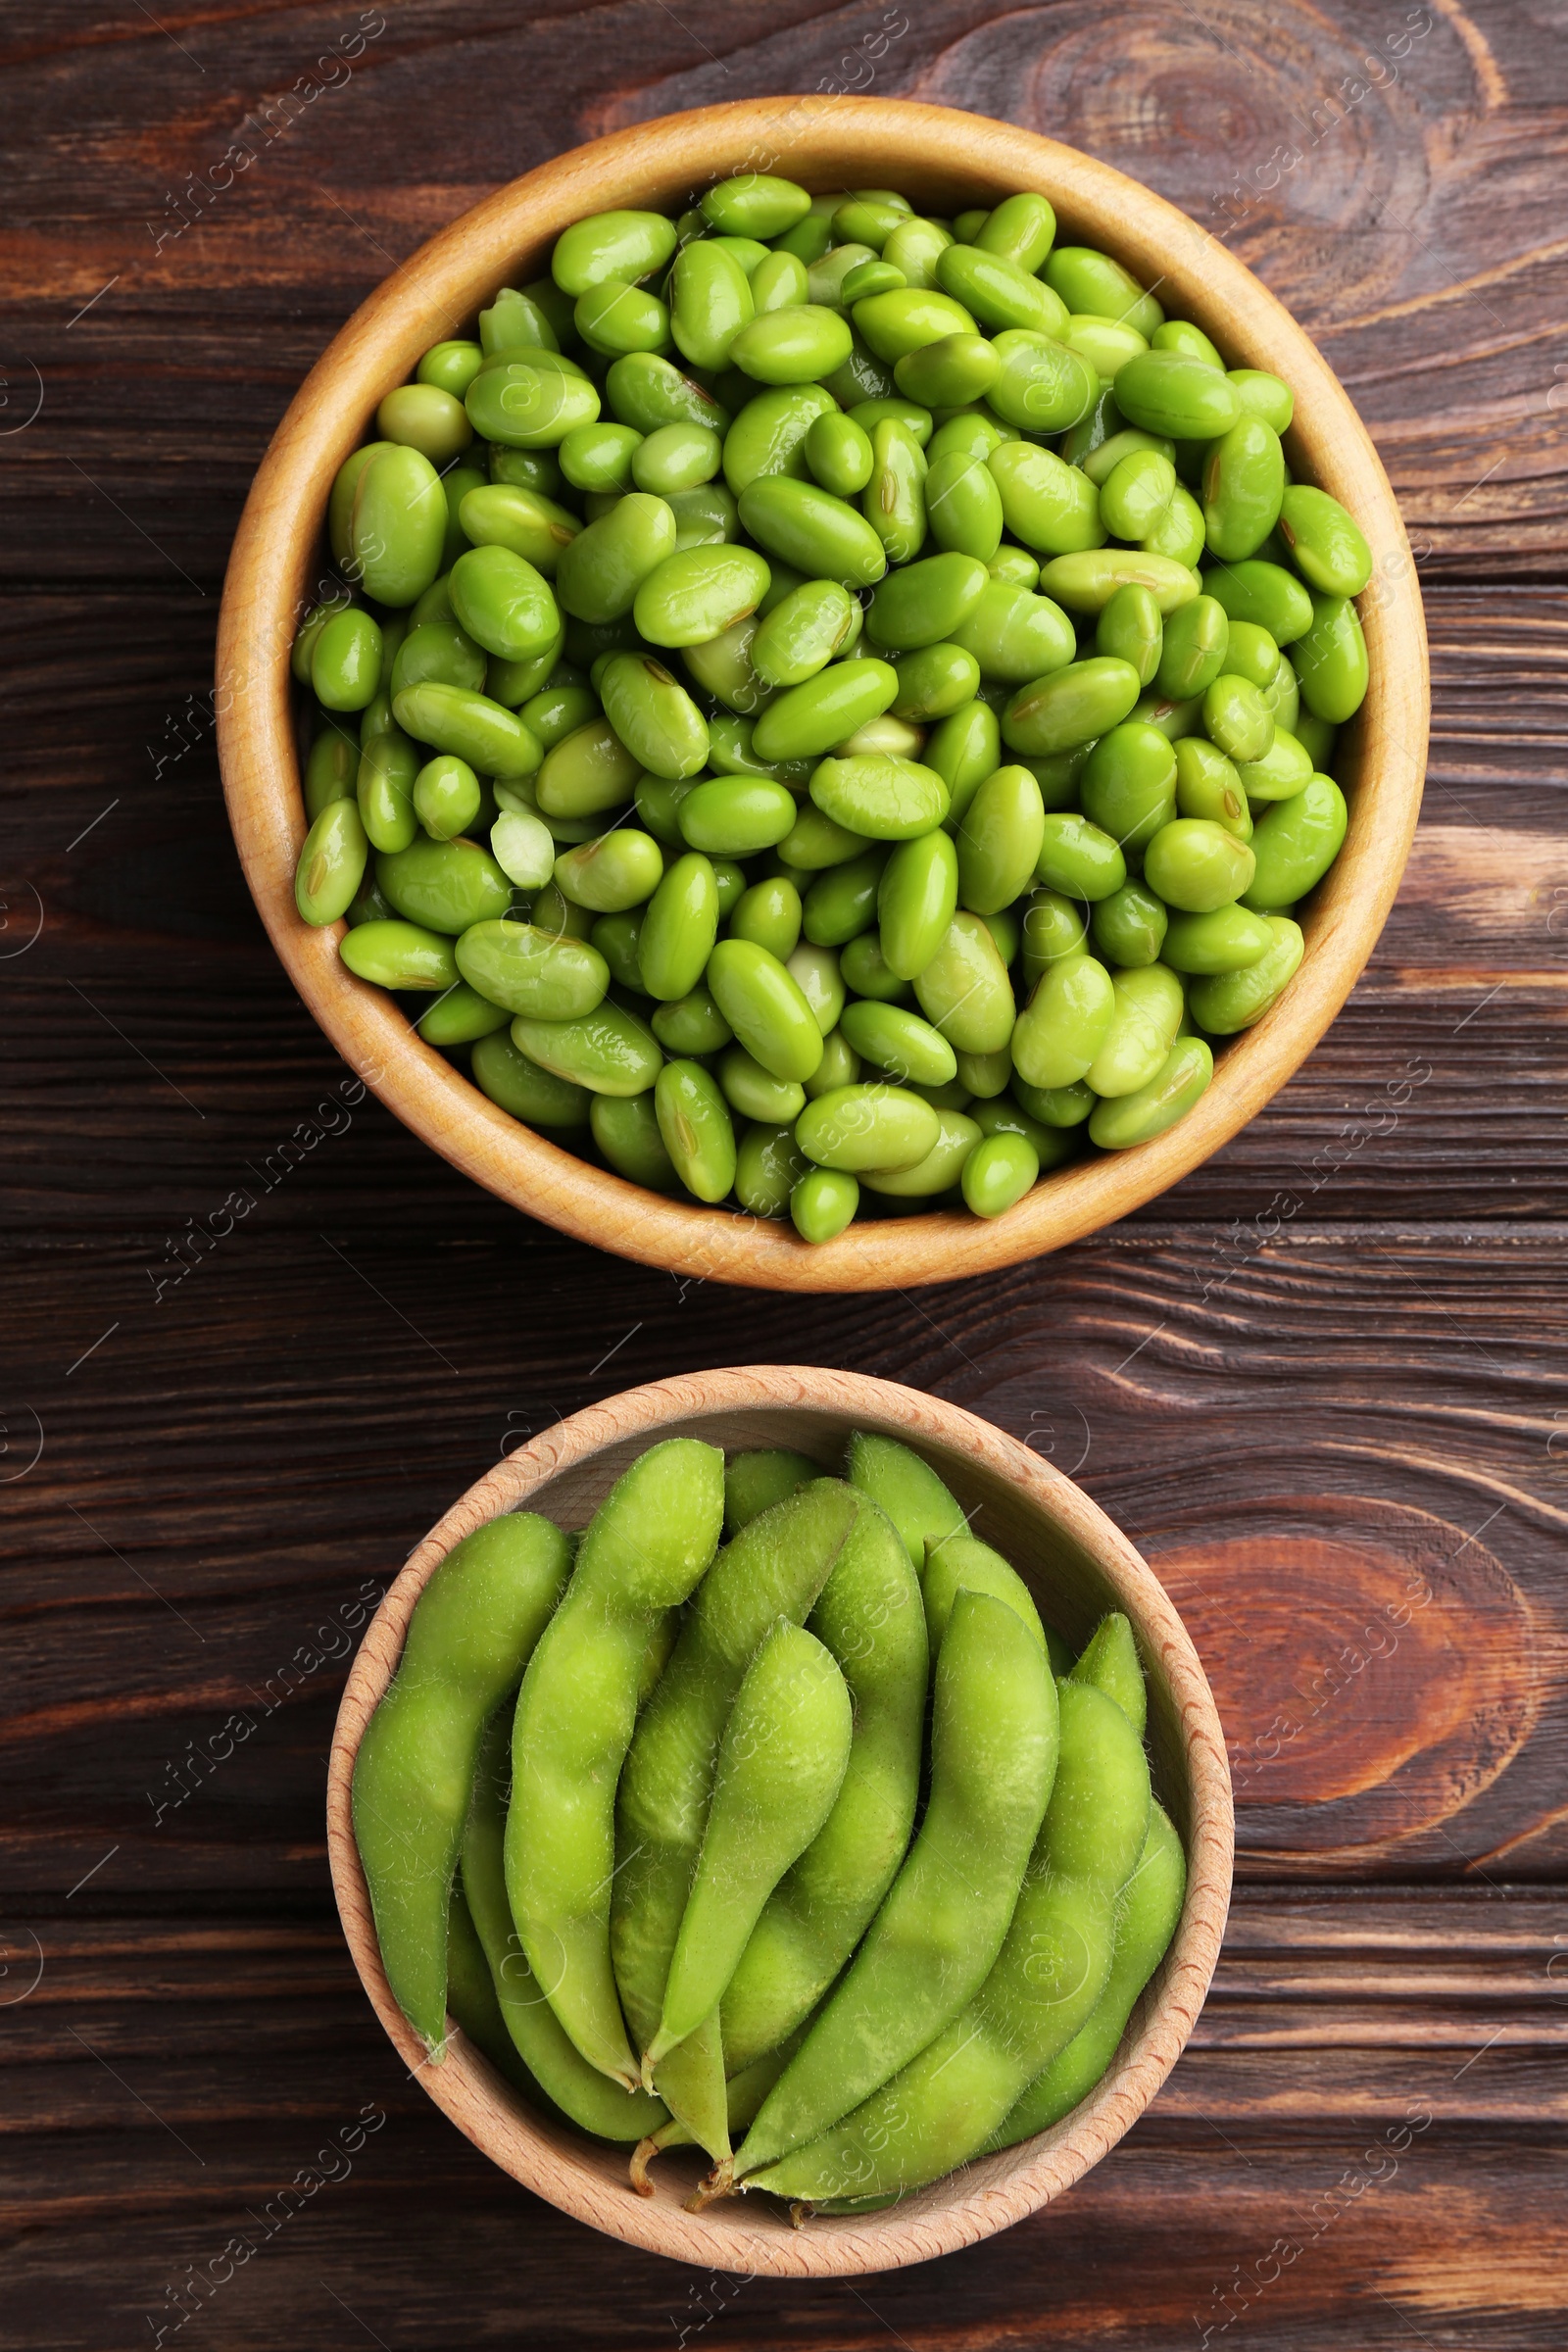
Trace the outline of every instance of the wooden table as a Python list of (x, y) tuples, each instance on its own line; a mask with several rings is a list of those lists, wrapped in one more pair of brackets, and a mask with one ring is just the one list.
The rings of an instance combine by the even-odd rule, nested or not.
[[(1560, 261), (1568, 87), (1561, 10), (1219, 0), (1139, 11), (933, 0), (913, 9), (404, 0), (394, 9), (37, 0), (4, 9), (4, 102), (10, 119), (3, 455), (11, 604), (3, 971), (12, 1060), (3, 1487), (13, 1521), (5, 1630), (2, 2028), (6, 2342), (66, 2352), (185, 2338), (222, 2347), (769, 2345), (1547, 2347), (1563, 2342), (1568, 1914), (1565, 1740), (1562, 1031), (1568, 867), (1562, 833), (1568, 349)], [(1025, 121), (1122, 165), (1227, 236), (1317, 335), (1380, 440), (1422, 560), (1438, 689), (1426, 821), (1375, 965), (1303, 1073), (1221, 1157), (1120, 1228), (1029, 1269), (920, 1296), (804, 1300), (679, 1285), (523, 1224), (362, 1101), (285, 985), (242, 888), (220, 803), (208, 692), (221, 567), (249, 476), (294, 386), (345, 316), (399, 258), (495, 184), (585, 135), (712, 99), (828, 86), (908, 93)], [(404, 2077), (354, 1980), (327, 1894), (323, 1761), (346, 1654), (379, 1587), (449, 1498), (510, 1444), (593, 1397), (674, 1368), (771, 1359), (850, 1364), (942, 1392), (1028, 1438), (1133, 1530), (1186, 1611), (1226, 1713), (1240, 1803), (1239, 1886), (1225, 1958), (1192, 2048), (1147, 2121), (1060, 2207), (962, 2257), (854, 2288), (705, 2280), (592, 2236), (490, 2171)]]

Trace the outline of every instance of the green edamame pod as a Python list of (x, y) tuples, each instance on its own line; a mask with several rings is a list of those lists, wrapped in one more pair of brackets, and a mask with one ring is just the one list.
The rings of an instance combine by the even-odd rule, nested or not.
[(854, 1522), (856, 1497), (837, 1482), (819, 1479), (751, 1522), (723, 1548), (702, 1583), (671, 1659), (637, 1727), (620, 1773), (615, 1802), (617, 1855), (604, 1882), (612, 1886), (611, 1932), (617, 1986), (633, 2034), (645, 2050), (658, 2031), (670, 1965), (708, 1820), (717, 1745), (747, 1668), (769, 1630), (781, 1619), (798, 1626), (811, 1610)]
[(1294, 905), (1323, 877), (1342, 847), (1348, 823), (1348, 808), (1339, 786), (1327, 776), (1314, 775), (1298, 795), (1265, 808), (1257, 822), (1251, 844), (1256, 863), (1252, 879), (1241, 896), (1244, 906), (1263, 910)]
[[(1026, 1862), (1046, 1809), (1055, 1772), (1057, 1698), (1039, 1645), (1013, 1610), (983, 1592), (961, 1592), (956, 1600), (935, 1671), (931, 1796), (919, 1834), (850, 1968), (754, 2122), (735, 2163), (735, 2178), (753, 2178), (832, 2128), (940, 2034), (982, 1984), (1003, 1945)], [(956, 1873), (966, 1894), (955, 1905), (946, 1891)]]
[[(1148, 1764), (1136, 1735), (1118, 1707), (1099, 1690), (1066, 1681), (1059, 1686), (1059, 1757), (1048, 1806), (999, 1957), (960, 2013), (857, 2110), (839, 2112), (835, 2129), (752, 2177), (777, 2193), (810, 2198), (906, 2194), (965, 2162), (1002, 2123), (1024, 2088), (1088, 2024), (1108, 1983), (1118, 1895), (1135, 1869), (1147, 1836), (1151, 1799)], [(760, 2124), (822, 2030), (820, 2022), (758, 2117)], [(964, 1594), (959, 1605), (1001, 1607), (981, 1594)], [(739, 2160), (745, 2164), (756, 2124)]]
[(728, 1456), (725, 1473), (725, 1537), (729, 1540), (767, 1509), (790, 1498), (804, 1487), (824, 1476), (821, 1465), (802, 1453), (780, 1448), (745, 1451)]
[(1147, 1686), (1131, 1624), (1124, 1612), (1112, 1611), (1102, 1620), (1071, 1670), (1070, 1680), (1097, 1688), (1119, 1705), (1141, 1739), (1147, 1726)]
[(344, 797), (328, 801), (308, 831), (297, 861), (294, 898), (298, 911), (306, 922), (319, 928), (343, 917), (359, 893), (368, 857), (368, 843), (356, 800)]
[(1265, 917), (1272, 943), (1255, 961), (1241, 969), (1196, 978), (1189, 993), (1189, 1006), (1196, 1026), (1211, 1035), (1231, 1035), (1252, 1025), (1271, 1006), (1299, 966), (1305, 948), (1300, 927), (1288, 917), (1272, 914)]
[(533, 2081), (556, 2107), (583, 2129), (611, 2141), (629, 2142), (661, 2129), (667, 2116), (662, 2103), (611, 2082), (585, 2060), (564, 2031), (531, 1969), (513, 1921), (507, 1891), (504, 1855), (510, 1782), (511, 1704), (502, 1704), (491, 1717), (482, 1736), (466, 1826), (463, 1836), (460, 1885), (454, 1889), (454, 1908), (465, 1897), (499, 2006), (504, 2034)]
[(1095, 957), (1083, 954), (1056, 958), (1046, 970), (1016, 1021), (1011, 1037), (1011, 1053), (1017, 1074), (1032, 1088), (1055, 1090), (1085, 1078), (1104, 1043), (1116, 1005), (1111, 976)]
[(460, 2033), (487, 2058), (504, 2080), (526, 2098), (539, 2096), (536, 2082), (516, 2051), (503, 2017), (488, 1961), (475, 1928), (460, 1876), (453, 1886), (449, 1913), (447, 2008)]
[[(917, 1798), (928, 1650), (918, 1585), (899, 1533), (881, 1510), (864, 1500), (808, 1623), (838, 1663), (854, 1703), (854, 1729), (844, 1780), (829, 1819), (768, 1898), (725, 1993), (720, 2011), (726, 2066), (737, 2072), (782, 2041), (808, 2017), (864, 1933), (905, 1857)], [(792, 1477), (800, 1457), (785, 1456), (782, 1463)]]
[(656, 1618), (686, 1599), (713, 1557), (723, 1519), (723, 1461), (717, 1448), (676, 1438), (651, 1447), (618, 1480), (581, 1539), (570, 1584), (524, 1674), (513, 1733), (513, 1798), (506, 1833), (506, 1878), (511, 1906), (530, 1965), (573, 2043), (599, 2071), (635, 2089), (637, 2073), (622, 2026), (610, 1954), (611, 1888), (614, 1875), (613, 1804), (617, 1777), (632, 1739), (640, 1668)]
[(572, 1562), (569, 1543), (550, 1522), (534, 1514), (505, 1514), (461, 1543), (434, 1571), (416, 1604), (397, 1672), (365, 1731), (356, 1759), (353, 1783), (354, 1831), (371, 1899), (383, 1966), (399, 2005), (437, 2059), (445, 2037), (448, 1911), (484, 1723), (528, 1663), (559, 1600)]
[(1099, 1103), (1089, 1122), (1090, 1139), (1103, 1149), (1122, 1150), (1153, 1139), (1179, 1120), (1201, 1096), (1212, 1079), (1212, 1051), (1202, 1039), (1189, 1036), (1178, 1040), (1161, 1069), (1146, 1086), (1127, 1096)]
[(587, 1124), (594, 1100), (584, 1088), (561, 1079), (524, 1055), (504, 1030), (485, 1035), (474, 1044), (469, 1065), (476, 1085), (498, 1106), (530, 1126), (572, 1128)]
[(951, 1492), (920, 1455), (894, 1439), (872, 1433), (857, 1431), (850, 1443), (846, 1472), (852, 1485), (887, 1515), (899, 1532), (917, 1576), (925, 1572), (928, 1545), (966, 1531), (964, 1515)]
[(852, 1745), (852, 1706), (845, 1679), (827, 1648), (804, 1628), (785, 1622), (768, 1633), (745, 1673), (720, 1743), (704, 1839), (668, 1972), (660, 2028), (644, 2060), (646, 2076), (717, 2006), (775, 1886), (824, 1827), (840, 1792)]
[(1164, 1956), (1179, 1921), (1186, 1889), (1186, 1862), (1179, 1838), (1158, 1801), (1151, 1804), (1149, 1828), (1142, 1855), (1118, 1901), (1110, 1971), (1099, 2002), (1073, 2040), (1033, 2080), (985, 2145), (987, 2152), (1007, 2147), (1050, 2128), (1085, 2100), (1110, 2067), (1136, 2002)]
[(939, 1654), (959, 1591), (982, 1592), (1006, 1604), (1029, 1629), (1043, 1655), (1047, 1648), (1046, 1635), (1035, 1602), (1021, 1577), (1002, 1555), (964, 1530), (939, 1540), (928, 1540), (921, 1589), (928, 1640), (932, 1656)]

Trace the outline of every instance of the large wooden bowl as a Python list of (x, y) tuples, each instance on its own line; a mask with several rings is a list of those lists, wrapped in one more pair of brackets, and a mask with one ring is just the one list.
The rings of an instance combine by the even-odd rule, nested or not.
[[(684, 1376), (639, 1388), (578, 1413), (513, 1454), (467, 1492), (413, 1552), (367, 1632), (347, 1683), (332, 1742), (328, 1788), (328, 1840), (334, 1886), (346, 1936), (370, 2001), (410, 2071), (456, 2125), (506, 2172), (564, 2210), (619, 2239), (696, 2266), (782, 2276), (851, 2275), (913, 2264), (975, 2242), (1036, 2211), (1072, 2184), (1116, 2143), (1153, 2097), (1188, 2039), (1214, 1969), (1227, 1910), (1234, 1847), (1231, 1791), (1223, 1733), (1200, 1662), (1164, 1589), (1113, 1523), (1071, 1482), (995, 1427), (941, 1399), (866, 1376), (811, 1368), (760, 1366)], [(656, 2194), (647, 2202), (628, 2187), (627, 2155), (530, 2110), (460, 2034), (440, 2066), (429, 2064), (384, 1978), (350, 1815), (351, 1776), (362, 1734), (396, 1667), (413, 1608), (429, 1576), (457, 1542), (500, 1513), (526, 1505), (579, 1529), (633, 1456), (676, 1431), (730, 1448), (793, 1446), (836, 1470), (855, 1428), (887, 1432), (917, 1447), (950, 1485), (980, 1535), (1001, 1548), (1030, 1583), (1044, 1613), (1077, 1645), (1110, 1607), (1128, 1613), (1148, 1674), (1152, 1778), (1190, 1857), (1186, 1904), (1173, 1945), (1134, 2015), (1116, 2061), (1091, 2097), (1062, 2123), (1021, 2146), (973, 2164), (892, 2210), (852, 2218), (817, 2218), (796, 2230), (775, 2202), (758, 2194), (688, 2215), (681, 2207), (707, 2161), (671, 2152), (652, 2167)]]
[[(1379, 934), (1402, 872), (1421, 795), (1429, 713), (1425, 634), (1413, 564), (1393, 491), (1357, 415), (1310, 339), (1244, 265), (1173, 206), (1112, 169), (1023, 129), (957, 111), (899, 100), (808, 98), (745, 101), (662, 119), (593, 142), (502, 188), (398, 269), (337, 336), (296, 396), (257, 475), (233, 548), (219, 629), (219, 745), (232, 823), (253, 896), (298, 991), (339, 1050), (395, 1113), (457, 1166), (521, 1209), (603, 1249), (683, 1273), (782, 1290), (867, 1290), (948, 1280), (1033, 1257), (1114, 1221), (1187, 1173), (1235, 1134), (1296, 1070), (1346, 1000)], [(1351, 822), (1343, 852), (1303, 916), (1308, 951), (1301, 970), (1270, 1015), (1220, 1053), (1213, 1085), (1193, 1112), (1160, 1138), (1125, 1153), (1094, 1156), (1052, 1175), (997, 1222), (949, 1211), (855, 1224), (830, 1246), (809, 1249), (784, 1224), (659, 1198), (588, 1163), (512, 1119), (417, 1036), (391, 998), (354, 979), (337, 958), (341, 925), (314, 931), (297, 917), (291, 884), (306, 824), (289, 705), (288, 647), (322, 566), (320, 535), (328, 488), (341, 462), (371, 433), (375, 406), (436, 340), (465, 330), (498, 285), (542, 274), (556, 234), (581, 216), (620, 204), (680, 210), (695, 190), (731, 172), (775, 168), (813, 189), (891, 184), (943, 214), (1020, 187), (1045, 191), (1058, 212), (1062, 238), (1107, 247), (1158, 291), (1168, 310), (1203, 324), (1232, 363), (1273, 369), (1294, 386), (1297, 417), (1286, 444), (1293, 469), (1338, 496), (1359, 519), (1374, 553), (1374, 582), (1360, 600), (1373, 679), (1363, 710), (1341, 738)]]

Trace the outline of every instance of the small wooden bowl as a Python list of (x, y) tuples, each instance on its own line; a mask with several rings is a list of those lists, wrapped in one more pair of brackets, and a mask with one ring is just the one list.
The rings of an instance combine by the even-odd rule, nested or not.
[[(1316, 346), (1249, 270), (1178, 209), (1111, 168), (1014, 125), (906, 100), (807, 97), (744, 101), (661, 119), (590, 143), (503, 187), (399, 268), (338, 334), (294, 400), (257, 475), (233, 547), (219, 632), (218, 735), (231, 820), (253, 895), (292, 981), (335, 1046), (395, 1113), (454, 1164), (527, 1213), (615, 1253), (702, 1278), (808, 1292), (875, 1290), (956, 1279), (1054, 1250), (1121, 1217), (1200, 1164), (1261, 1108), (1309, 1053), (1348, 995), (1380, 932), (1403, 869), (1420, 801), (1429, 716), (1426, 642), (1416, 576), (1396, 499), (1367, 433)], [(1275, 1010), (1219, 1053), (1214, 1082), (1195, 1109), (1162, 1137), (1125, 1153), (1090, 1157), (1050, 1176), (998, 1221), (951, 1211), (855, 1223), (832, 1245), (808, 1248), (790, 1226), (653, 1196), (517, 1124), (416, 1035), (392, 999), (350, 976), (336, 954), (342, 926), (312, 930), (296, 915), (292, 883), (305, 823), (289, 701), (288, 648), (323, 566), (318, 545), (327, 493), (339, 465), (371, 432), (375, 407), (437, 339), (466, 331), (497, 287), (542, 274), (556, 234), (582, 216), (617, 205), (679, 210), (707, 183), (732, 172), (775, 169), (813, 189), (893, 184), (942, 214), (1018, 188), (1046, 192), (1059, 215), (1061, 240), (1104, 245), (1159, 292), (1168, 310), (1201, 323), (1232, 361), (1280, 373), (1297, 394), (1287, 450), (1294, 471), (1335, 494), (1357, 516), (1374, 553), (1374, 581), (1360, 601), (1373, 680), (1363, 709), (1342, 737), (1340, 771), (1351, 805), (1348, 841), (1304, 915), (1307, 958)]]
[[(677, 1377), (630, 1391), (572, 1416), (507, 1458), (466, 1493), (428, 1534), (387, 1592), (354, 1661), (332, 1739), (327, 1806), (329, 1856), (343, 1929), (368, 1994), (408, 2069), (460, 2129), (504, 2171), (562, 2209), (615, 2238), (698, 2267), (781, 2276), (847, 2276), (906, 2266), (972, 2244), (1047, 2205), (1109, 2151), (1148, 2106), (1187, 2042), (1214, 1969), (1226, 1917), (1235, 1845), (1231, 1790), (1222, 1728), (1198, 1654), (1161, 1585), (1117, 1528), (1076, 1486), (1001, 1430), (939, 1398), (863, 1375), (796, 1366), (757, 1366)], [(532, 2111), (460, 2034), (440, 2066), (431, 2065), (386, 1985), (351, 1822), (350, 1782), (361, 1737), (396, 1667), (413, 1608), (434, 1568), (461, 1539), (502, 1512), (525, 1506), (580, 1529), (626, 1464), (655, 1441), (680, 1431), (725, 1447), (791, 1446), (837, 1470), (854, 1429), (884, 1431), (916, 1447), (948, 1482), (980, 1535), (1001, 1548), (1030, 1584), (1046, 1616), (1079, 1645), (1110, 1607), (1128, 1613), (1148, 1674), (1153, 1783), (1187, 1847), (1190, 1880), (1178, 1935), (1131, 2022), (1116, 2062), (1088, 2100), (1062, 2123), (1021, 2146), (975, 2162), (889, 2211), (857, 2217), (817, 2217), (798, 2230), (775, 2202), (758, 2194), (688, 2215), (681, 2205), (707, 2165), (694, 2154), (668, 2153), (651, 2168), (656, 2195), (645, 2201), (628, 2187), (627, 2155)]]

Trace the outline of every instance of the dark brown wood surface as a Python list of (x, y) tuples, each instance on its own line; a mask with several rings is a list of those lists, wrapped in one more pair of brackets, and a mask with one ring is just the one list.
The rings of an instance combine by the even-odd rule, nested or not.
[[(0, 1898), (0, 2337), (26, 2352), (90, 2352), (162, 2340), (238, 2347), (921, 2346), (1556, 2348), (1568, 2300), (1568, 1630), (1563, 1131), (1568, 669), (1568, 17), (1550, 0), (1355, 7), (1353, 0), (878, 8), (390, 0), (385, 13), (269, 0), (20, 0), (1, 9), (5, 725), (0, 965), (7, 1054)], [(1436, 719), (1425, 822), (1375, 964), (1302, 1074), (1224, 1154), (1129, 1222), (1036, 1267), (910, 1297), (803, 1300), (688, 1285), (590, 1253), (510, 1214), (363, 1101), (285, 985), (243, 890), (222, 818), (206, 698), (224, 556), (249, 476), (294, 386), (345, 316), (401, 257), (495, 184), (585, 136), (701, 102), (831, 86), (917, 96), (1026, 122), (1141, 175), (1234, 244), (1316, 334), (1373, 428), (1410, 519), (1435, 645)], [(709, 2281), (596, 2238), (490, 2171), (404, 2077), (354, 1981), (326, 1887), (321, 1796), (330, 1720), (365, 1605), (450, 1498), (522, 1435), (612, 1389), (686, 1366), (792, 1358), (855, 1366), (942, 1392), (1028, 1439), (1115, 1513), (1168, 1579), (1211, 1672), (1231, 1738), (1240, 1810), (1239, 1887), (1224, 1959), (1192, 2050), (1130, 2140), (1055, 2209), (961, 2257), (859, 2286)]]

